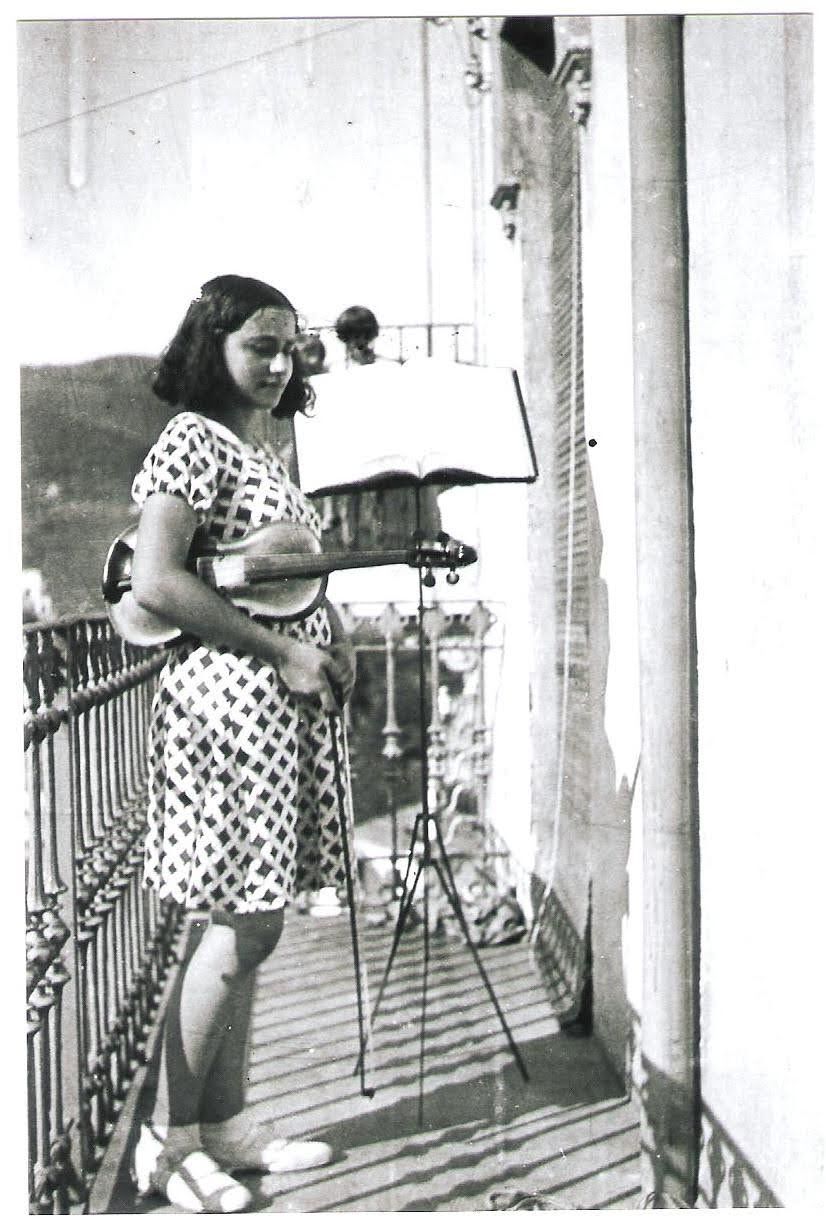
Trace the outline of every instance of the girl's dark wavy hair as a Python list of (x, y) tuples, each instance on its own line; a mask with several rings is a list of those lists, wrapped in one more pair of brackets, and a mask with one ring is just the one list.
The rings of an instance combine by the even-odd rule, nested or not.
[[(162, 400), (174, 406), (219, 413), (237, 392), (225, 363), (223, 345), (226, 335), (239, 329), (249, 317), (265, 306), (291, 312), (299, 328), (297, 312), (287, 297), (277, 289), (257, 279), (233, 275), (222, 275), (204, 283), (198, 296), (190, 305), (174, 337), (163, 353), (152, 380), (152, 390)], [(306, 382), (299, 353), (293, 353), (293, 371), (274, 413), (278, 416), (293, 412), (309, 412), (315, 398), (313, 388)]]

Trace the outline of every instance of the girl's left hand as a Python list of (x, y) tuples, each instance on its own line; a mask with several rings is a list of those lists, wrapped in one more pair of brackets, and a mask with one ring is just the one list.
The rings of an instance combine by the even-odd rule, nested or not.
[(343, 639), (333, 643), (326, 649), (332, 661), (332, 667), (328, 668), (328, 673), (341, 697), (342, 705), (348, 701), (353, 691), (356, 677), (356, 653), (349, 640)]

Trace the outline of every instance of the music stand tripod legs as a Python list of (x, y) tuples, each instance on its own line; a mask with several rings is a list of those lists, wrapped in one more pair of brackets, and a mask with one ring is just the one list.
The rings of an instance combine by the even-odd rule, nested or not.
[[(419, 1048), (419, 1125), (423, 1120), (423, 1091), (428, 979), (430, 958), (429, 871), (434, 871), (467, 946), (471, 952), (478, 973), (493, 1007), (522, 1078), (529, 1081), (527, 1069), (469, 930), (440, 827), (439, 814), (430, 810), (426, 699), (426, 651), (424, 621), (424, 589), (436, 581), (420, 562), (418, 569), (418, 712), (421, 753), (421, 809), (414, 821), (390, 952), (382, 975), (371, 1016), (371, 1026), (377, 1017), (392, 968), (412, 908), (419, 882), (423, 879), (423, 959)], [(422, 543), (421, 514), (421, 485), (416, 485), (416, 544)], [(357, 1073), (363, 1064), (365, 1053), (362, 1047), (356, 1067)], [(437, 855), (432, 851), (435, 839)], [(421, 845), (417, 855), (417, 840)]]

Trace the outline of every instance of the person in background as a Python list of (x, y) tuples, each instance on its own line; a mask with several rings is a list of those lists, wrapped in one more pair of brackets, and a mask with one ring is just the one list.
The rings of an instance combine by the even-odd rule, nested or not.
[(347, 308), (336, 318), (335, 327), (336, 335), (345, 347), (345, 365), (370, 365), (376, 361), (375, 344), (379, 334), (379, 326), (375, 315), (369, 308), (355, 305)]
[(143, 882), (160, 897), (199, 915), (202, 937), (179, 973), (166, 1012), (156, 1104), (141, 1128), (133, 1158), (133, 1175), (139, 1194), (159, 1193), (180, 1211), (226, 1213), (249, 1209), (253, 1198), (236, 1171), (285, 1172), (328, 1164), (334, 1156), (326, 1142), (286, 1138), (282, 1125), (247, 1107), (247, 1041), (256, 970), (277, 949), (286, 909), (301, 891), (346, 882), (341, 822), (353, 819), (339, 813), (336, 783), (345, 752), (339, 712), (353, 688), (355, 659), (336, 612), (328, 602), (292, 622), (246, 611), (209, 586), (186, 566), (196, 530), (204, 548), (237, 541), (256, 528), (279, 521), (321, 530), (317, 511), (292, 481), (268, 438), (272, 418), (288, 422), (311, 405), (312, 392), (294, 358), (298, 327), (296, 311), (285, 294), (257, 279), (228, 275), (207, 282), (190, 306), (156, 373), (152, 390), (176, 410), (144, 461), (131, 490), (141, 511), (132, 569), (132, 590), (137, 603), (182, 630), (159, 675), (152, 712), (148, 756), (148, 818)]
[[(416, 493), (409, 488), (371, 491), (359, 491), (327, 497), (324, 504), (324, 526), (346, 549), (382, 549), (403, 548), (409, 545), (416, 523)], [(376, 315), (367, 306), (353, 305), (341, 312), (335, 322), (336, 335), (345, 347), (345, 367), (359, 367), (372, 365), (378, 361), (388, 361), (375, 353), (375, 345), (380, 329)], [(436, 490), (426, 485), (421, 492), (420, 504), (421, 528), (426, 538), (434, 539), (441, 529)]]
[(326, 347), (318, 334), (313, 332), (301, 332), (296, 338), (295, 353), (300, 364), (303, 375), (309, 377), (323, 373), (327, 370), (326, 361)]
[(34, 568), (23, 569), (22, 576), (22, 619), (24, 623), (49, 620), (54, 617), (53, 603), (47, 591), (41, 570)]

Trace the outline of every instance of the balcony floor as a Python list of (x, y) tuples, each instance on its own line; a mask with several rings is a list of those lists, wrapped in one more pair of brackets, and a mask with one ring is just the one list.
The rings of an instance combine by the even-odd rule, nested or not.
[[(339, 1156), (329, 1168), (288, 1176), (242, 1177), (256, 1195), (255, 1212), (454, 1212), (487, 1210), (489, 1194), (504, 1189), (551, 1195), (553, 1208), (633, 1208), (639, 1204), (639, 1140), (637, 1116), (593, 1040), (564, 1034), (551, 1014), (526, 942), (480, 950), (481, 958), (531, 1077), (524, 1083), (469, 950), (454, 938), (431, 938), (427, 1000), (422, 1118), (419, 1122), (419, 1068), (423, 939), (420, 925), (404, 933), (374, 1029), (373, 1099), (362, 1096), (353, 1072), (358, 1043), (353, 969), (347, 918), (319, 919), (290, 912), (280, 946), (260, 971), (253, 1016), (250, 1099), (283, 1123), (283, 1133), (324, 1138)], [(172, 1213), (160, 1198), (137, 1201), (128, 1178), (128, 1150), (151, 1091), (153, 1065), (136, 1081), (97, 1178), (91, 1213)], [(362, 933), (372, 1002), (388, 957), (392, 925)]]

